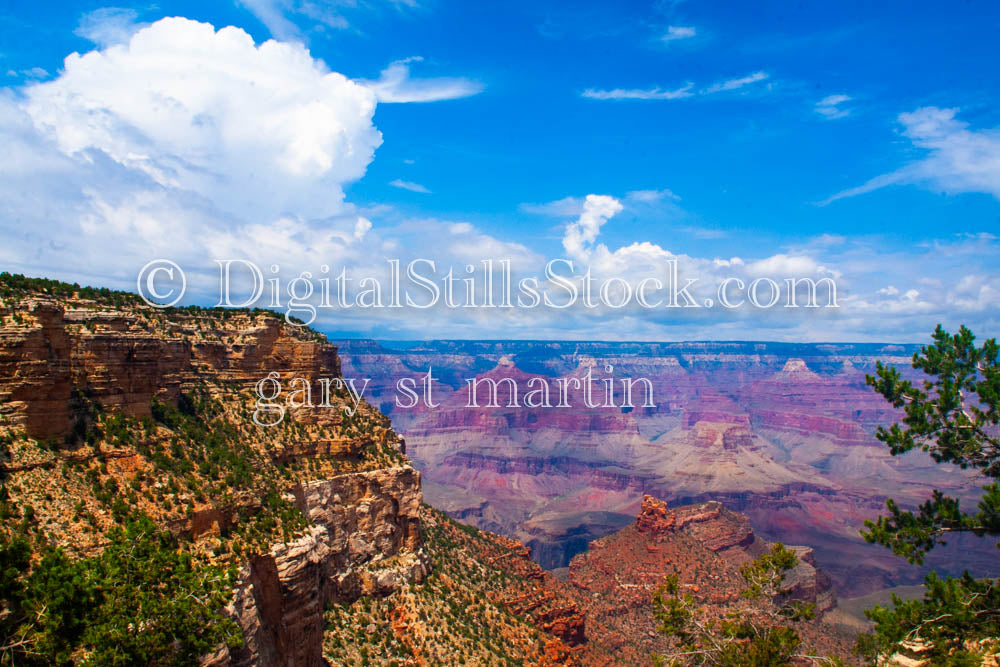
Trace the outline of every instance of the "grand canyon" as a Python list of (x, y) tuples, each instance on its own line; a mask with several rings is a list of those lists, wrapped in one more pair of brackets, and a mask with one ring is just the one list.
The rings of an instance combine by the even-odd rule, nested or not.
[[(406, 441), (408, 454), (422, 474), (427, 501), (459, 520), (518, 539), (531, 547), (534, 560), (557, 573), (592, 541), (632, 523), (645, 493), (680, 504), (716, 501), (749, 517), (755, 529), (767, 539), (810, 546), (841, 597), (853, 597), (890, 587), (920, 582), (925, 570), (905, 563), (883, 548), (866, 544), (859, 533), (864, 521), (882, 513), (887, 496), (914, 507), (937, 487), (970, 503), (976, 496), (970, 473), (936, 464), (920, 451), (894, 458), (874, 436), (875, 427), (895, 422), (901, 414), (864, 384), (878, 361), (898, 367), (905, 377), (916, 378), (909, 363), (918, 346), (890, 344), (806, 344), (751, 342), (622, 343), (618, 342), (434, 341), (403, 344), (365, 340), (337, 340), (345, 376), (372, 379), (366, 396), (389, 416)], [(581, 378), (590, 368), (595, 377), (648, 378), (653, 386), (655, 407), (615, 408), (586, 408), (578, 395), (566, 408), (508, 407), (510, 383), (500, 383), (498, 407), (468, 407), (469, 378), (513, 379), (523, 396), (531, 378)], [(996, 549), (980, 540), (958, 538), (928, 559), (928, 566), (944, 572), (992, 572)], [(435, 406), (398, 407), (396, 384), (401, 378), (414, 378), (418, 387), (428, 368), (433, 370)]]
[[(652, 597), (669, 573), (715, 615), (740, 609), (740, 568), (768, 550), (775, 519), (756, 529), (753, 517), (766, 517), (778, 502), (838, 495), (806, 477), (804, 464), (778, 460), (733, 401), (665, 359), (614, 358), (614, 363), (658, 372), (657, 387), (671, 387), (671, 378), (688, 377), (686, 388), (673, 385), (678, 402), (687, 390), (702, 398), (696, 419), (677, 402), (645, 413), (512, 415), (484, 411), (477, 422), (443, 395), (441, 409), (404, 420), (409, 445), (380, 411), (366, 401), (351, 415), (346, 391), (332, 393), (338, 410), (295, 409), (280, 428), (254, 426), (252, 388), (260, 377), (350, 378), (360, 360), (350, 348), (368, 350), (367, 363), (403, 371), (403, 363), (373, 343), (341, 343), (343, 355), (320, 334), (288, 323), (266, 311), (149, 308), (131, 295), (5, 275), (0, 336), (0, 393), (3, 422), (2, 484), (5, 540), (27, 534), (38, 545), (86, 563), (117, 547), (130, 548), (117, 527), (137, 516), (146, 517), (200, 568), (231, 567), (233, 587), (216, 590), (225, 605), (212, 625), (229, 618), (239, 638), (219, 645), (175, 642), (204, 665), (460, 664), (471, 655), (484, 664), (587, 665), (647, 664), (671, 646), (654, 618)], [(837, 591), (811, 543), (792, 540), (798, 562), (788, 577), (788, 594), (827, 613), (835, 608)], [(808, 649), (848, 657), (851, 632), (815, 621), (798, 628)], [(668, 502), (644, 491), (671, 487), (638, 467), (673, 461), (655, 455), (664, 437), (687, 444), (676, 455), (674, 491)], [(496, 362), (485, 374), (521, 377), (506, 351), (449, 356), (457, 374)], [(704, 489), (684, 462), (691, 456), (715, 456), (724, 470)], [(560, 370), (557, 344), (530, 369)], [(104, 648), (81, 640), (72, 661), (86, 660)], [(140, 636), (166, 620), (155, 616), (141, 621)], [(576, 353), (571, 373), (597, 358)], [(154, 585), (167, 587), (170, 573), (153, 571)], [(810, 373), (798, 363), (788, 363), (784, 374)], [(729, 479), (748, 468), (752, 485)], [(50, 627), (43, 609), (37, 631)]]

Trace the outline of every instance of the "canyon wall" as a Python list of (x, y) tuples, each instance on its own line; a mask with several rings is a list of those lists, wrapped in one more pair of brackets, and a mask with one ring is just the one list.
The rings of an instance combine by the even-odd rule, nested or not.
[[(181, 389), (200, 379), (251, 385), (274, 370), (284, 378), (302, 377), (313, 381), (322, 377), (340, 377), (340, 364), (336, 348), (307, 330), (289, 325), (275, 314), (225, 311), (176, 310), (166, 314), (151, 308), (106, 309), (92, 303), (70, 303), (41, 298), (26, 298), (14, 306), (1, 307), (0, 315), (8, 324), (0, 329), (0, 417), (25, 429), (29, 438), (64, 438), (73, 429), (72, 398), (78, 393), (103, 406), (134, 416), (149, 416), (153, 396), (175, 403)], [(303, 413), (305, 419), (315, 419), (322, 411)], [(20, 322), (11, 319), (16, 312)]]
[(314, 523), (307, 534), (289, 543), (275, 545), (268, 553), (256, 556), (243, 568), (232, 609), (244, 632), (245, 646), (231, 655), (224, 651), (214, 656), (210, 664), (313, 666), (327, 665), (323, 658), (324, 612), (329, 602), (350, 602), (364, 595), (387, 595), (406, 582), (420, 582), (428, 570), (421, 553), (420, 505), (421, 501), (419, 474), (409, 466), (364, 473), (345, 475), (296, 487), (293, 492), (301, 509)]
[[(859, 534), (865, 520), (882, 513), (887, 496), (914, 507), (936, 487), (972, 502), (976, 487), (963, 472), (937, 465), (920, 452), (894, 458), (874, 436), (875, 427), (892, 423), (901, 415), (864, 383), (878, 361), (898, 367), (905, 377), (916, 378), (909, 364), (917, 346), (885, 344), (811, 344), (732, 342), (643, 343), (532, 341), (429, 341), (406, 345), (347, 340), (338, 341), (346, 375), (372, 379), (372, 400), (385, 407), (408, 442), (408, 454), (425, 477), (427, 498), (455, 517), (516, 538), (531, 546), (534, 558), (548, 568), (563, 567), (592, 540), (622, 528), (633, 519), (646, 493), (683, 504), (717, 500), (747, 515), (766, 539), (813, 546), (813, 556), (844, 594), (859, 594), (889, 585), (920, 581), (921, 569), (908, 567), (882, 548), (866, 544)], [(598, 402), (603, 401), (601, 378), (650, 380), (656, 407), (644, 407), (638, 394), (631, 407), (621, 408), (621, 393), (611, 407), (587, 408), (579, 390), (570, 390), (567, 407), (531, 408), (522, 403), (532, 377), (548, 383), (582, 378), (591, 371)], [(395, 406), (395, 382), (404, 377), (419, 379), (433, 367), (436, 408)], [(468, 379), (502, 382), (496, 407), (468, 407)], [(936, 568), (952, 571), (985, 565), (993, 553), (972, 551), (957, 565), (953, 555), (934, 557)], [(517, 386), (518, 405), (510, 406), (511, 390), (507, 380)]]
[[(341, 376), (336, 348), (313, 331), (288, 324), (273, 313), (192, 309), (156, 310), (119, 294), (116, 303), (31, 294), (5, 298), (0, 309), (0, 424), (4, 445), (0, 474), (15, 503), (37, 507), (38, 523), (50, 531), (52, 542), (84, 557), (101, 549), (124, 507), (141, 511), (181, 537), (183, 547), (202, 562), (225, 560), (241, 566), (229, 612), (241, 627), (245, 644), (238, 650), (221, 648), (204, 660), (212, 665), (322, 665), (326, 604), (391, 593), (405, 583), (422, 581), (427, 572), (419, 514), (422, 499), (420, 476), (402, 455), (403, 444), (384, 417), (365, 403), (348, 418), (346, 395), (334, 396), (334, 409), (295, 410), (282, 428), (256, 428), (251, 422), (254, 383), (274, 371), (283, 382), (299, 376), (311, 382)], [(253, 535), (279, 533), (295, 507), (305, 521), (280, 540), (253, 546)], [(232, 548), (236, 534), (242, 534), (240, 556)], [(115, 506), (105, 494), (121, 493)]]

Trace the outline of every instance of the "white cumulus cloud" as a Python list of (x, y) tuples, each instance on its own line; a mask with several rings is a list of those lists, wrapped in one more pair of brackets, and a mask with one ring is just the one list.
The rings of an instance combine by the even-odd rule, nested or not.
[(247, 33), (231, 26), (217, 31), (211, 25), (180, 18), (167, 18), (137, 32), (128, 43), (65, 58), (64, 72), (55, 80), (26, 88), (26, 110), (42, 133), (53, 138), (64, 154), (79, 156), (95, 149), (128, 168), (143, 172), (158, 184), (199, 194), (225, 210), (245, 215), (277, 215), (291, 208), (307, 217), (334, 214), (343, 200), (342, 184), (361, 178), (382, 138), (371, 122), (376, 102), (373, 92), (328, 69), (300, 45), (269, 41), (257, 47)]
[(578, 220), (567, 225), (563, 239), (563, 246), (569, 255), (574, 258), (585, 259), (589, 256), (591, 248), (599, 233), (602, 226), (612, 217), (623, 209), (622, 204), (615, 198), (605, 195), (587, 194), (583, 204), (583, 210)]

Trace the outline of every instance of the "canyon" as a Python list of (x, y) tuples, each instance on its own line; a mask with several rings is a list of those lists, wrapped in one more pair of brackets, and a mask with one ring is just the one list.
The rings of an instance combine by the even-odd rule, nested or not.
[[(361, 655), (384, 655), (393, 640), (406, 650), (396, 654), (422, 664), (461, 664), (462, 641), (449, 645), (441, 644), (436, 629), (446, 627), (452, 637), (484, 634), (525, 655), (530, 665), (597, 665), (652, 664), (652, 656), (670, 653), (672, 641), (658, 631), (653, 599), (667, 575), (675, 574), (681, 586), (718, 617), (747, 608), (741, 604), (744, 581), (739, 569), (768, 550), (770, 545), (755, 534), (745, 516), (728, 511), (718, 502), (673, 507), (651, 496), (643, 496), (638, 515), (623, 529), (592, 542), (588, 550), (575, 556), (562, 576), (555, 576), (530, 559), (531, 550), (518, 541), (465, 526), (427, 506), (422, 514), (431, 571), (422, 587), (399, 590), (379, 599), (367, 619), (372, 623), (360, 642), (348, 645), (337, 641), (336, 664), (359, 664)], [(836, 603), (829, 579), (815, 565), (809, 547), (794, 547), (799, 563), (785, 576), (789, 598), (815, 605), (820, 615)], [(796, 624), (806, 647), (817, 654), (848, 656), (851, 638), (820, 622)], [(526, 620), (545, 633), (546, 640), (525, 643), (523, 633), (509, 623), (503, 611)], [(442, 599), (459, 599), (467, 612), (458, 617), (442, 603)], [(340, 611), (332, 615), (339, 629), (355, 612)], [(485, 663), (490, 657), (476, 655)]]
[[(901, 415), (864, 384), (878, 361), (898, 367), (905, 377), (916, 378), (909, 362), (919, 346), (887, 344), (808, 344), (749, 342), (699, 342), (665, 343), (522, 341), (429, 341), (409, 343), (335, 340), (346, 375), (371, 379), (368, 398), (390, 415), (423, 479), (427, 501), (458, 519), (523, 541), (543, 567), (559, 570), (596, 539), (629, 525), (646, 493), (681, 504), (719, 500), (728, 508), (746, 514), (765, 539), (812, 546), (816, 561), (829, 574), (839, 595), (851, 597), (887, 587), (921, 581), (923, 569), (907, 565), (883, 548), (866, 544), (859, 533), (864, 521), (882, 513), (887, 496), (910, 508), (924, 501), (935, 487), (973, 503), (978, 489), (967, 472), (936, 464), (920, 451), (894, 458), (874, 436), (875, 427), (895, 422)], [(507, 407), (512, 382), (523, 397), (531, 378), (582, 379), (589, 373), (617, 378), (647, 378), (653, 386), (655, 407), (586, 408), (579, 391), (570, 390), (570, 408)], [(959, 538), (929, 559), (928, 566), (959, 575), (964, 567), (987, 574), (995, 568), (993, 546)], [(435, 409), (418, 403), (407, 410), (396, 405), (396, 383), (402, 378), (419, 378), (433, 368)], [(467, 407), (469, 378), (498, 383), (497, 407)]]
[[(212, 581), (225, 604), (206, 611), (232, 623), (239, 640), (201, 642), (212, 625), (189, 629), (205, 666), (363, 664), (373, 658), (413, 665), (458, 664), (474, 655), (489, 664), (580, 665), (644, 664), (673, 646), (657, 629), (652, 597), (669, 573), (717, 616), (741, 609), (742, 568), (781, 539), (799, 560), (787, 578), (790, 595), (827, 613), (840, 597), (906, 580), (910, 573), (857, 540), (857, 522), (876, 513), (886, 493), (914, 499), (931, 486), (962, 490), (962, 475), (887, 456), (869, 429), (896, 416), (863, 388), (863, 370), (889, 353), (902, 366), (906, 350), (856, 347), (835, 350), (768, 344), (437, 343), (391, 349), (370, 341), (331, 341), (266, 311), (149, 308), (132, 295), (4, 275), (0, 293), (0, 502), (4, 538), (23, 536), (45, 552), (88, 563), (122, 540), (121, 527), (146, 518), (164, 535), (158, 539)], [(504, 394), (538, 376), (580, 378), (596, 367), (651, 380), (656, 406), (588, 409), (574, 383), (565, 409), (507, 408)], [(372, 378), (364, 400), (342, 383), (331, 387), (328, 408), (291, 407), (279, 426), (254, 423), (255, 383), (270, 373), (286, 385), (293, 377), (318, 386), (330, 378)], [(392, 398), (398, 378), (419, 376), (424, 363), (441, 379), (437, 408), (396, 409)], [(797, 626), (806, 647), (827, 654), (847, 655), (850, 638), (820, 621)], [(472, 376), (499, 382), (498, 406), (468, 410), (463, 381)], [(130, 618), (127, 634), (142, 636), (166, 618)], [(85, 643), (75, 648), (74, 662), (100, 647)], [(167, 657), (181, 645), (178, 639), (160, 648)]]

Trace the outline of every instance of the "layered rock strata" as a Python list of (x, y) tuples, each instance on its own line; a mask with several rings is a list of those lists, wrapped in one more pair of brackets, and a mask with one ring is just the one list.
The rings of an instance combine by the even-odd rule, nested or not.
[(323, 614), (328, 602), (350, 602), (364, 595), (387, 595), (404, 582), (420, 582), (427, 573), (421, 552), (419, 473), (408, 466), (372, 472), (346, 475), (297, 487), (293, 492), (301, 509), (314, 523), (307, 534), (287, 544), (275, 544), (269, 552), (255, 557), (243, 569), (231, 610), (244, 631), (245, 646), (231, 655), (219, 653), (210, 664), (313, 666), (326, 665), (322, 653), (324, 626)]

